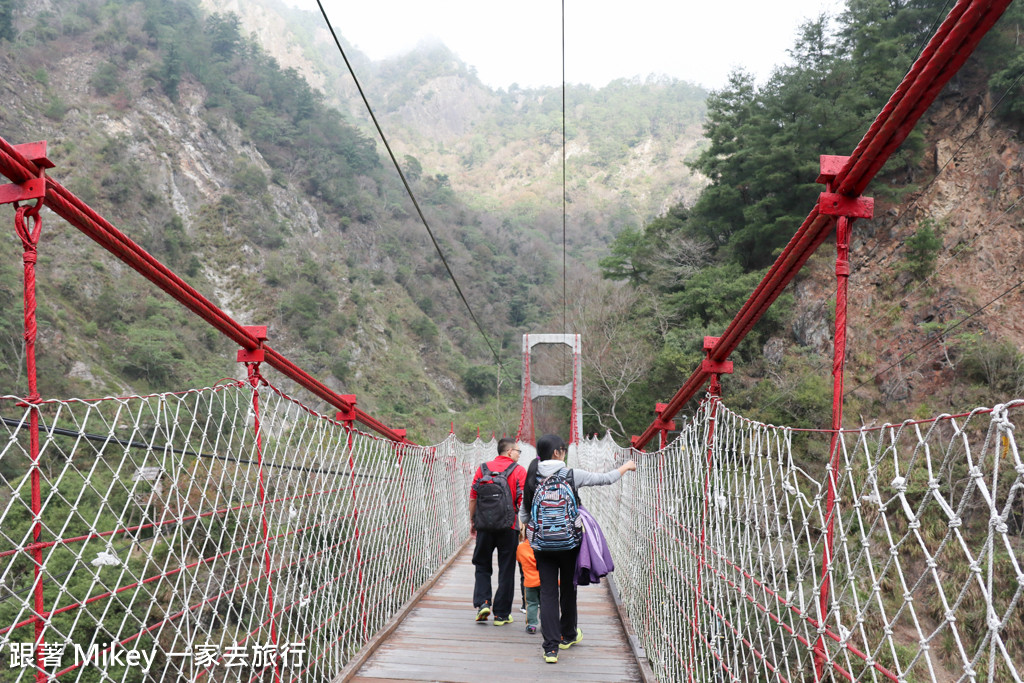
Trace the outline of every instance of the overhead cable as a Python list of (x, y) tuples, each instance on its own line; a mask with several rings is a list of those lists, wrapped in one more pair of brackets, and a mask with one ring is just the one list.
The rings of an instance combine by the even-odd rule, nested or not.
[(318, 6), (342, 58), (345, 63), (365, 106), (367, 111), (412, 203), (434, 246), (457, 292), (474, 323), (492, 354), (499, 369), (504, 370), (500, 358), (491, 341), (470, 305), (441, 248), (406, 178), (370, 104), (366, 95), (335, 30), (322, 4), (321, 0), (317, 0)]

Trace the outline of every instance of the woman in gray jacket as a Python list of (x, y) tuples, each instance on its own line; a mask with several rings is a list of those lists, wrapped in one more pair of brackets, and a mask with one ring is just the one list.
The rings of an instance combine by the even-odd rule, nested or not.
[[(558, 649), (566, 649), (582, 641), (582, 631), (577, 624), (577, 596), (574, 574), (579, 548), (579, 544), (574, 549), (549, 551), (534, 549), (540, 580), (540, 605), (544, 658), (547, 663), (557, 663)], [(528, 468), (519, 520), (522, 528), (531, 522), (534, 495), (540, 483), (566, 468), (567, 445), (561, 437), (549, 433), (537, 441), (537, 457)], [(579, 487), (609, 485), (615, 483), (628, 471), (635, 471), (637, 465), (631, 460), (616, 469), (603, 473), (594, 473), (579, 469), (569, 469), (567, 473), (568, 482), (574, 491)]]

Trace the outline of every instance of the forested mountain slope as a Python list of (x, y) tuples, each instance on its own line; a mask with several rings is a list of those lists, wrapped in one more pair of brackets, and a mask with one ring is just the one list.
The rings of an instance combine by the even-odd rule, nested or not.
[[(458, 195), (476, 207), (508, 215), (514, 230), (522, 223), (562, 237), (562, 93), (560, 88), (525, 89), (514, 85), (496, 92), (481, 83), (472, 68), (441, 44), (423, 44), (408, 54), (377, 63), (370, 62), (340, 36), (343, 46), (370, 104), (403, 162), (406, 154), (415, 158), (411, 165), (428, 176), (442, 175)], [(654, 78), (643, 81), (618, 80), (601, 89), (568, 83), (565, 94), (569, 247), (590, 256), (593, 243), (602, 246), (624, 227), (634, 227), (661, 214), (676, 203), (692, 204), (704, 183), (685, 163), (699, 152), (706, 91), (689, 83)], [(208, 10), (237, 13), (244, 31), (254, 36), (281, 61), (297, 68), (331, 101), (360, 121), (369, 121), (365, 106), (320, 13), (290, 8), (279, 0), (203, 0)], [(344, 10), (334, 10), (335, 29), (344, 33)]]
[[(865, 193), (875, 198), (875, 218), (854, 222), (851, 249), (850, 310), (846, 381), (848, 426), (965, 410), (1019, 396), (1024, 389), (1024, 331), (1019, 314), (1024, 256), (1021, 203), (1024, 169), (1019, 133), (1024, 96), (1021, 86), (1020, 5), (1013, 5)], [(885, 3), (851, 0), (838, 22), (811, 21), (793, 49), (794, 65), (778, 70), (766, 85), (741, 72), (709, 98), (706, 131), (709, 144), (693, 165), (711, 182), (693, 206), (676, 206), (664, 217), (619, 235), (601, 266), (607, 277), (629, 282), (652, 306), (628, 322), (638, 331), (645, 330), (658, 349), (649, 380), (636, 383), (620, 403), (629, 413), (670, 396), (699, 361), (702, 336), (720, 334), (808, 213), (823, 187), (816, 184), (819, 154), (849, 155), (947, 12), (946, 3), (930, 0)], [(738, 371), (724, 382), (726, 399), (752, 416), (776, 424), (821, 428), (830, 422), (835, 246), (829, 240), (733, 355)], [(641, 429), (649, 419), (626, 426)]]
[[(382, 95), (380, 113), (415, 194), (484, 332), (469, 316), (391, 164), (344, 88), (331, 89), (338, 63), (308, 82), (254, 41), (231, 14), (209, 14), (192, 0), (57, 1), (45, 4), (4, 4), (0, 13), (0, 77), (7, 100), (0, 110), (0, 134), (13, 143), (47, 139), (55, 164), (51, 174), (243, 324), (268, 324), (271, 344), (337, 391), (357, 394), (362, 407), (421, 442), (440, 439), (454, 420), (461, 431), (514, 431), (518, 420), (520, 341), (523, 332), (561, 329), (562, 229), (558, 108), (552, 92), (492, 92), (442, 49), (424, 49), (394, 64), (372, 65), (356, 53), (354, 60), (368, 67), (367, 88)], [(64, 396), (165, 390), (210, 383), (239, 371), (229, 344), (74, 230), (47, 214), (40, 251), (40, 384), (45, 395)], [(692, 201), (701, 182), (682, 162), (697, 147), (703, 93), (682, 83), (620, 83), (604, 91), (581, 90), (581, 122), (570, 134), (570, 159), (588, 158), (587, 176), (572, 180), (567, 228), (568, 263), (581, 277), (593, 279), (593, 269), (576, 269), (577, 261), (594, 264), (617, 229), (650, 219), (669, 201)], [(0, 380), (13, 391), (22, 385), (20, 246), (12, 231), (5, 231), (0, 266)], [(634, 117), (602, 138), (594, 127), (593, 108), (618, 119), (613, 101), (644, 98), (643, 116), (662, 110), (657, 122)], [(674, 168), (685, 182), (666, 190), (670, 175), (657, 172), (658, 163)], [(506, 366), (499, 386), (495, 353)]]
[[(703, 91), (675, 81), (616, 82), (603, 89), (566, 86), (566, 294), (562, 301), (561, 90), (491, 90), (443, 46), (425, 45), (403, 57), (376, 64), (345, 47), (426, 216), (485, 333), (471, 320), (354, 92), (354, 85), (317, 16), (270, 1), (216, 7), (241, 14), (209, 13), (192, 0), (69, 2), (4, 6), (0, 16), (0, 59), (7, 102), (0, 110), (0, 133), (12, 142), (49, 139), (57, 178), (245, 324), (269, 324), (272, 343), (333, 388), (360, 396), (360, 405), (420, 440), (437, 440), (454, 420), (461, 433), (516, 430), (521, 334), (569, 327), (585, 335), (586, 430), (629, 435), (647, 426), (653, 404), (671, 396), (699, 360), (701, 338), (722, 330), (814, 203), (819, 154), (849, 154), (945, 11), (937, 0), (886, 3), (852, 0), (839, 20), (811, 22), (793, 49), (794, 62), (762, 85), (741, 71), (704, 106)], [(1019, 303), (1021, 161), (1017, 129), (1021, 115), (1019, 9), (1014, 7), (873, 185), (877, 217), (855, 224), (848, 393), (850, 419), (962, 408), (1022, 389), (1022, 332), (1010, 310)], [(227, 344), (58, 220), (44, 227), (40, 280), (43, 388), (51, 396), (178, 389), (238, 372)], [(831, 247), (827, 244), (735, 355), (739, 371), (725, 384), (731, 402), (766, 420), (811, 426), (827, 423), (833, 286)], [(0, 372), (7, 387), (22, 384), (19, 244), (9, 230), (0, 263)], [(500, 381), (492, 349), (506, 366)]]

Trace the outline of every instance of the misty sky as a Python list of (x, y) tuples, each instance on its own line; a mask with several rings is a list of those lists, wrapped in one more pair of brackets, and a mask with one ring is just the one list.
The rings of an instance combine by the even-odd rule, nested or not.
[[(721, 88), (733, 67), (744, 67), (763, 82), (775, 66), (786, 61), (800, 24), (824, 11), (836, 16), (844, 7), (844, 0), (702, 0), (696, 1), (636, 0), (614, 3), (607, 0), (565, 0), (565, 77), (568, 82), (603, 86), (615, 78), (664, 74), (711, 88)], [(562, 0), (517, 0), (513, 3), (482, 0), (321, 0), (336, 30), (375, 61), (407, 51), (426, 38), (440, 40), (474, 68), (483, 82), (496, 88), (560, 85), (562, 78)], [(288, 0), (293, 5), (320, 13), (316, 0)]]

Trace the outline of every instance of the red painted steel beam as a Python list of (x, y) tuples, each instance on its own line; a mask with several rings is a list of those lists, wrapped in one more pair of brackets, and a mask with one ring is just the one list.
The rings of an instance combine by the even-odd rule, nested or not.
[[(1011, 0), (961, 0), (951, 11), (867, 131), (842, 169), (836, 176), (834, 186), (837, 193), (849, 197), (859, 196), (929, 108), (945, 85), (970, 56), (980, 41), (1004, 12)], [(708, 357), (715, 361), (725, 361), (764, 313), (832, 231), (833, 219), (825, 215), (815, 206), (720, 338)], [(697, 368), (668, 403), (660, 418), (672, 419), (703, 386), (711, 374), (702, 368)], [(634, 447), (641, 449), (659, 433), (654, 423), (633, 440)]]
[[(260, 348), (264, 349), (267, 363), (323, 400), (343, 411), (354, 410), (357, 421), (388, 439), (406, 443), (404, 433), (392, 429), (347, 401), (283, 356), (260, 342), (253, 334), (111, 224), (75, 195), (48, 176), (44, 203), (51, 210), (130, 266), (151, 282), (244, 349), (251, 351)], [(39, 177), (40, 169), (6, 140), (0, 136), (0, 174), (19, 184)]]

